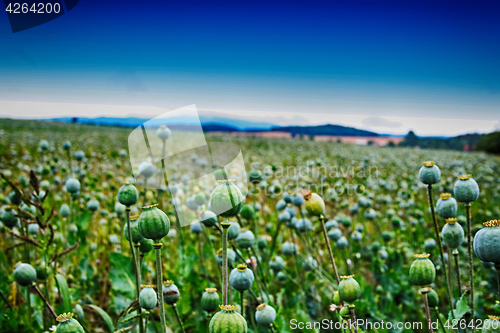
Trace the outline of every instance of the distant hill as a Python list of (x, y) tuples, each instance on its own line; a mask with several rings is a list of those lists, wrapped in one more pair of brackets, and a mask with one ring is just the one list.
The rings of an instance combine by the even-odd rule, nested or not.
[(467, 134), (454, 137), (447, 138), (437, 137), (419, 137), (411, 130), (405, 137), (405, 139), (398, 145), (401, 146), (413, 147), (417, 146), (423, 148), (440, 149), (463, 150), (474, 150), (477, 144), (484, 135), (476, 133), (471, 134)]
[(271, 131), (287, 132), (293, 135), (319, 135), (342, 136), (352, 136), (369, 137), (373, 137), (380, 136), (380, 134), (374, 132), (338, 125), (326, 124), (328, 125), (310, 126), (297, 126), (277, 127), (273, 127)]

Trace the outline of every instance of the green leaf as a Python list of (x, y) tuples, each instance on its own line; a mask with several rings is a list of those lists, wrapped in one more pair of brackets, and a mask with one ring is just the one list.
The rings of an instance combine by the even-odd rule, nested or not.
[[(464, 293), (457, 302), (456, 304), (456, 308), (453, 312), (455, 319), (460, 320), (463, 316), (465, 314), (470, 310), (469, 305), (468, 307), (466, 296), (465, 298), (466, 293)], [(453, 319), (451, 313), (451, 311), (448, 316), (449, 320)]]
[(115, 328), (113, 322), (113, 321), (109, 315), (101, 308), (97, 306), (93, 305), (86, 305), (96, 311), (103, 319), (108, 328), (109, 332), (112, 333), (114, 332)]
[(73, 312), (69, 290), (66, 280), (63, 275), (59, 274), (58, 273), (55, 277), (59, 291), (59, 292), (62, 297), (63, 301), (62, 306), (63, 304), (63, 312), (65, 313), (69, 312)]

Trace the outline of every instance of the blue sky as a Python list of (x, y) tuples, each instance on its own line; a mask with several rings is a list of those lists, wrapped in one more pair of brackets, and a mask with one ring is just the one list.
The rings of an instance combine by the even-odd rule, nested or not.
[[(32, 29), (12, 34), (6, 14), (0, 14), (0, 115), (15, 117), (52, 117), (87, 108), (85, 115), (128, 116), (126, 112), (154, 117), (153, 107), (172, 109), (195, 103), (200, 112), (284, 124), (312, 124), (332, 122), (388, 133), (403, 134), (410, 128), (423, 135), (449, 135), (472, 131), (488, 132), (499, 126), (500, 114), (500, 3), (469, 1), (353, 1), (338, 3), (279, 1), (198, 2), (182, 1), (109, 1), (103, 2), (81, 1), (74, 9), (56, 20)], [(112, 106), (137, 106), (135, 110), (108, 107)]]

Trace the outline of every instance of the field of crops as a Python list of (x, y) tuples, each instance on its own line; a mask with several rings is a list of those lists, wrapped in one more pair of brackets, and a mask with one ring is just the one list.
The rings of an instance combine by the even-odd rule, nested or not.
[[(277, 332), (474, 332), (500, 332), (499, 317), (500, 225), (494, 220), (500, 217), (500, 158), (482, 153), (361, 146), (309, 141), (207, 135), (207, 142), (231, 142), (240, 146), (247, 173), (213, 164), (195, 154), (183, 163), (166, 163), (164, 170), (176, 184), (149, 186), (149, 179), (164, 180), (162, 167), (145, 169), (135, 185), (128, 153), (128, 128), (11, 120), (0, 120), (0, 293), (0, 332), (208, 332), (212, 333)], [(189, 180), (214, 171), (215, 178), (195, 186)], [(364, 322), (360, 327), (339, 327), (339, 323)], [(181, 228), (180, 220), (194, 222)], [(159, 294), (158, 281), (163, 285)]]

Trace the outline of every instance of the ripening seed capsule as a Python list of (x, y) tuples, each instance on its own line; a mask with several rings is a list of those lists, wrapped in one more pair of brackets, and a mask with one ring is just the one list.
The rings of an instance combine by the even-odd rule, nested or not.
[(79, 180), (75, 178), (70, 178), (66, 181), (65, 185), (66, 191), (72, 194), (75, 194), (79, 192), (81, 186)]
[(349, 319), (351, 316), (349, 308), (347, 306), (343, 306), (345, 307), (342, 307), (339, 313), (341, 317), (345, 319)]
[(313, 257), (309, 256), (302, 262), (302, 268), (306, 271), (311, 271), (315, 269), (318, 265), (317, 261)]
[(68, 205), (67, 204), (63, 204), (60, 209), (59, 211), (59, 215), (64, 218), (68, 217), (70, 214), (70, 209)]
[(171, 130), (165, 125), (161, 125), (157, 130), (156, 133), (158, 137), (159, 138), (164, 141), (170, 138), (171, 134)]
[(285, 262), (283, 258), (279, 256), (277, 256), (273, 258), (269, 262), (269, 267), (276, 273), (284, 269), (285, 265)]
[(496, 265), (500, 265), (500, 220), (494, 220), (483, 223), (484, 228), (478, 231), (475, 236), (473, 242), (474, 251), (477, 257), (484, 262), (492, 262)]
[(166, 303), (170, 305), (174, 304), (179, 300), (180, 296), (178, 287), (170, 280), (168, 280), (164, 282), (163, 289), (163, 298), (165, 302)]
[(42, 262), (35, 266), (35, 267), (37, 278), (38, 279), (43, 281), (47, 279), (50, 274), (50, 271), (49, 266), (48, 268), (43, 260)]
[(419, 171), (419, 177), (421, 181), (421, 182), (427, 185), (431, 185), (436, 183), (440, 180), (441, 174), (441, 172), (438, 166), (432, 161), (427, 161), (422, 163), (423, 165)]
[(262, 181), (265, 180), (265, 177), (260, 170), (254, 169), (252, 169), (248, 174), (249, 179), (250, 183), (254, 184), (258, 184)]
[(78, 321), (72, 318), (74, 314), (72, 313), (63, 313), (56, 318), (58, 324), (55, 332), (58, 333), (85, 333), (84, 329), (83, 328)]
[(210, 198), (210, 207), (213, 212), (225, 218), (231, 217), (237, 215), (241, 210), (245, 199), (238, 187), (234, 184), (234, 180), (219, 180), (218, 182), (219, 184), (213, 191)]
[(142, 208), (142, 212), (139, 218), (139, 230), (141, 234), (144, 238), (151, 239), (155, 241), (158, 241), (169, 233), (170, 229), (170, 221), (168, 217), (164, 212), (157, 208), (157, 204), (149, 206)]
[(244, 249), (252, 247), (255, 243), (255, 237), (252, 231), (248, 230), (242, 232), (240, 232), (236, 239), (236, 243), (239, 248), (243, 248)]
[(427, 293), (428, 303), (428, 304), (430, 308), (434, 308), (438, 306), (439, 304), (439, 299), (438, 295), (434, 289), (432, 289)]
[(203, 224), (197, 221), (194, 222), (190, 224), (190, 228), (191, 232), (196, 233), (194, 234), (199, 234), (203, 232)]
[(283, 272), (281, 271), (277, 273), (276, 276), (277, 281), (282, 283), (288, 280), (288, 278), (286, 274)]
[(202, 309), (208, 312), (213, 312), (217, 310), (219, 305), (219, 296), (216, 288), (206, 288), (204, 293), (203, 293), (201, 301), (201, 305)]
[(333, 304), (337, 305), (337, 306), (341, 304), (341, 301), (340, 296), (338, 291), (335, 291), (333, 297)]
[(249, 221), (254, 219), (255, 215), (255, 211), (251, 204), (244, 204), (241, 209), (240, 214), (244, 219)]
[(479, 187), (476, 181), (472, 178), (470, 174), (466, 174), (468, 175), (463, 175), (459, 176), (454, 186), (454, 194), (457, 201), (464, 203), (470, 203), (476, 200), (479, 196), (479, 191), (480, 193)]
[(344, 235), (335, 242), (335, 248), (342, 250), (343, 249), (347, 248), (349, 244), (347, 238)]
[(141, 291), (139, 295), (139, 303), (141, 307), (147, 310), (150, 310), (156, 307), (157, 303), (157, 294), (155, 290), (154, 290), (152, 286), (145, 286)]
[[(228, 265), (231, 266), (234, 262), (236, 258), (236, 254), (232, 249), (228, 248), (227, 251), (227, 255)], [(216, 261), (218, 264), (218, 265), (222, 266), (222, 249), (219, 249), (216, 254)]]
[[(131, 217), (130, 218), (130, 229), (132, 237), (132, 242), (137, 243), (141, 242), (144, 238), (140, 232), (139, 229), (139, 221), (138, 223), (139, 216), (133, 216)], [(126, 223), (125, 222), (123, 231), (125, 239), (130, 242), (128, 228), (128, 224)]]
[(90, 212), (94, 212), (98, 210), (100, 205), (98, 201), (94, 199), (87, 201), (87, 208)]
[(71, 146), (71, 142), (67, 140), (68, 141), (64, 141), (62, 145), (63, 149), (66, 150), (70, 150), (72, 145)]
[(6, 227), (11, 228), (15, 227), (18, 223), (19, 219), (16, 215), (15, 217), (16, 213), (10, 206), (3, 208), (3, 210), (0, 216), (1, 221)]
[(39, 143), (39, 147), (42, 152), (44, 152), (48, 151), (49, 147), (49, 144), (47, 140), (41, 140)]
[(123, 205), (129, 207), (137, 203), (139, 196), (138, 192), (135, 186), (131, 183), (124, 183), (120, 188), (118, 192), (117, 197), (118, 201)]
[(443, 218), (450, 218), (455, 216), (457, 212), (458, 207), (457, 206), (457, 202), (453, 196), (452, 198), (450, 193), (442, 193), (436, 204), (436, 211), (439, 216)]
[(303, 195), (305, 202), (305, 207), (308, 213), (313, 216), (319, 216), (325, 213), (325, 204), (323, 199), (322, 199), (318, 194), (310, 192), (310, 191)]
[(346, 302), (351, 303), (355, 301), (360, 297), (361, 291), (360, 287), (357, 281), (353, 279), (354, 275), (350, 275), (348, 276), (341, 276), (342, 280), (339, 285), (338, 288), (340, 298)]
[(276, 318), (276, 312), (274, 308), (270, 306), (265, 303), (261, 303), (256, 309), (256, 310), (255, 318), (257, 323), (264, 326), (268, 326), (273, 323)]
[(248, 290), (252, 286), (254, 279), (254, 275), (251, 270), (247, 268), (247, 265), (243, 264), (239, 264), (236, 268), (232, 270), (229, 276), (229, 282), (233, 288), (239, 291), (243, 291)]
[(31, 265), (23, 263), (20, 263), (15, 267), (14, 272), (14, 278), (19, 285), (24, 286), (28, 286), (32, 284), (35, 279), (36, 279), (37, 275), (36, 271)]
[(117, 201), (114, 206), (114, 210), (118, 215), (119, 216), (125, 212), (126, 210), (126, 206)]
[(431, 260), (428, 259), (430, 255), (428, 254), (417, 254), (415, 256), (416, 260), (412, 264), (410, 268), (409, 277), (409, 281), (414, 285), (420, 286), (424, 286), (429, 285), (433, 283), (436, 276), (436, 270), (434, 265)]
[(285, 242), (282, 244), (281, 251), (283, 255), (290, 255), (298, 253), (298, 248), (297, 244), (290, 242)]
[(433, 238), (429, 238), (424, 241), (424, 247), (426, 251), (430, 252), (435, 248), (437, 244), (435, 240)]
[(237, 312), (236, 313), (237, 306), (231, 305), (220, 305), (219, 307), (221, 310), (214, 315), (210, 321), (209, 326), (209, 333), (247, 333), (247, 323), (245, 319)]
[(216, 225), (217, 221), (217, 215), (213, 212), (209, 210), (207, 210), (203, 212), (203, 213), (200, 217), (200, 222), (201, 222), (207, 227), (212, 227)]
[(482, 327), (482, 333), (499, 333), (500, 331), (500, 317), (496, 316), (488, 316), (488, 319), (484, 320)]
[(342, 232), (341, 230), (337, 228), (334, 228), (328, 231), (328, 235), (329, 239), (335, 242), (339, 240), (342, 236)]
[(462, 227), (459, 223), (455, 223), (459, 220), (456, 218), (448, 218), (444, 227), (443, 228), (441, 233), (444, 245), (452, 249), (456, 249), (463, 243), (464, 239), (464, 231)]
[(145, 238), (139, 242), (139, 249), (141, 253), (141, 254), (145, 254), (149, 252), (153, 249), (153, 242), (150, 240)]

